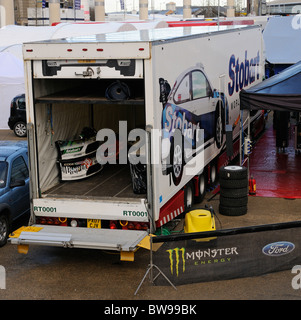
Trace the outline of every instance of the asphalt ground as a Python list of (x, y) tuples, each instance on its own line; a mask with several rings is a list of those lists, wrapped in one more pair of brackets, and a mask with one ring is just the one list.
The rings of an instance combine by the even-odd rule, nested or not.
[(7, 129), (3, 129), (1, 130), (0, 131), (0, 140), (26, 140), (26, 138), (20, 138), (15, 135), (12, 130)]
[[(0, 290), (0, 300), (20, 300), (98, 301), (106, 304), (113, 301), (116, 305), (122, 301), (124, 305), (135, 302), (152, 303), (156, 300), (162, 303), (194, 303), (198, 305), (199, 314), (207, 306), (202, 301), (268, 301), (286, 301), (301, 300), (301, 290), (292, 288), (292, 280), (297, 275), (290, 270), (270, 273), (260, 276), (239, 278), (235, 279), (179, 285), (175, 289), (169, 285), (160, 286), (151, 284), (149, 277), (145, 279), (136, 295), (134, 295), (143, 278), (149, 266), (149, 250), (139, 249), (135, 254), (135, 262), (125, 262), (119, 260), (119, 255), (111, 252), (83, 249), (69, 249), (39, 246), (30, 246), (27, 255), (18, 253), (16, 246), (9, 244), (0, 249), (0, 263), (6, 270), (6, 290)], [(257, 225), (259, 220), (262, 223), (269, 223), (295, 221), (298, 216), (297, 209), (301, 204), (300, 200), (291, 200), (267, 198), (250, 197), (248, 205), (248, 213), (240, 217), (228, 217), (217, 214), (219, 221), (225, 228), (252, 225)], [(209, 202), (215, 210), (219, 202), (215, 199)], [(21, 226), (24, 221), (19, 221), (15, 228)], [(217, 315), (221, 310), (216, 310)]]
[[(0, 300), (27, 300), (96, 301), (111, 305), (112, 300), (116, 305), (122, 300), (125, 305), (139, 301), (149, 303), (165, 303), (169, 301), (181, 303), (197, 303), (198, 317), (209, 307), (212, 315), (229, 315), (231, 305), (221, 304), (225, 308), (217, 309), (215, 304), (206, 304), (205, 300), (215, 301), (270, 300), (301, 300), (301, 289), (295, 289), (291, 286), (294, 275), (291, 270), (270, 273), (262, 276), (180, 285), (175, 289), (170, 286), (155, 286), (146, 278), (135, 296), (135, 293), (147, 270), (149, 263), (149, 251), (140, 248), (136, 253), (134, 262), (121, 262), (118, 255), (107, 252), (94, 250), (68, 249), (49, 247), (31, 246), (27, 255), (18, 254), (16, 246), (9, 244), (0, 249), (0, 265), (4, 267), (6, 272), (6, 289), (0, 289)], [(223, 228), (231, 228), (300, 220), (301, 199), (292, 200), (251, 196), (248, 202), (248, 212), (245, 216), (229, 217), (216, 214)], [(206, 197), (205, 202), (211, 205), (218, 213), (218, 196), (209, 193)], [(12, 140), (17, 139), (10, 130), (0, 130), (0, 140)], [(238, 311), (234, 308), (231, 313), (240, 313), (240, 315), (261, 313), (261, 311), (249, 310)], [(104, 304), (101, 304), (99, 311), (101, 316), (104, 312)], [(273, 308), (283, 308), (277, 303)], [(22, 225), (23, 221), (17, 222)]]

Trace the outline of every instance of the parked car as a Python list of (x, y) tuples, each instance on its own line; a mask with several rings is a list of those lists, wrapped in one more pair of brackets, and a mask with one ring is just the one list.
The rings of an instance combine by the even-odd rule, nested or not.
[(0, 248), (6, 244), (8, 236), (11, 231), (12, 223), (18, 218), (26, 214), (29, 214), (30, 203), (29, 196), (29, 179), (27, 141), (0, 141)]
[(10, 112), (10, 116), (8, 120), (8, 125), (10, 129), (14, 131), (15, 135), (19, 137), (26, 137), (27, 133), (26, 126), (26, 109), (25, 98), (25, 94), (20, 94), (12, 99), (11, 104)]

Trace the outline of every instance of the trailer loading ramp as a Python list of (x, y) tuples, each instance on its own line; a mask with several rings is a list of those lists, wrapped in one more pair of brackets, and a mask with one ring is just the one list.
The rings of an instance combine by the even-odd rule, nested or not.
[(91, 228), (69, 227), (46, 225), (33, 225), (29, 227), (24, 227), (17, 230), (10, 236), (9, 240), (12, 244), (21, 245), (28, 245), (35, 244), (48, 246), (55, 246), (67, 248), (85, 248), (107, 250), (111, 250), (123, 252), (132, 252), (136, 250), (140, 242), (148, 235), (148, 231), (135, 230), (99, 229)]

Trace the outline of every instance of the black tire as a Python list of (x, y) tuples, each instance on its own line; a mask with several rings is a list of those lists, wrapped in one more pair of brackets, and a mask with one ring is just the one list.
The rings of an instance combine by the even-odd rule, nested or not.
[(131, 94), (130, 95), (130, 90), (127, 84), (123, 82), (119, 81), (115, 81), (108, 86), (105, 93), (106, 98), (110, 100), (116, 101), (120, 101), (129, 99)]
[(226, 180), (247, 179), (248, 175), (247, 168), (242, 166), (224, 166), (226, 167), (221, 167), (219, 171), (220, 178)]
[(175, 185), (177, 186), (180, 182), (182, 178), (184, 164), (183, 147), (182, 135), (180, 130), (176, 128), (171, 144), (171, 158), (172, 174), (172, 178)]
[(210, 186), (213, 187), (217, 184), (218, 178), (219, 178), (218, 171), (217, 161), (215, 160), (210, 163)]
[(245, 188), (229, 189), (220, 189), (220, 195), (227, 198), (239, 198), (244, 197), (248, 195), (248, 187), (243, 187)]
[(0, 214), (0, 247), (3, 247), (7, 242), (8, 237), (9, 233), (9, 223), (7, 218), (6, 215), (2, 214), (1, 216)]
[(194, 203), (194, 185), (191, 180), (185, 187), (184, 192), (184, 201), (185, 211), (187, 211), (191, 209)]
[(215, 130), (214, 132), (215, 140), (217, 148), (221, 148), (221, 147), (223, 143), (224, 134), (223, 115), (223, 109), (224, 111), (223, 104), (220, 102), (219, 102), (216, 107), (215, 116)]
[(220, 204), (225, 207), (240, 207), (247, 206), (248, 202), (248, 196), (237, 198), (229, 198), (222, 196), (220, 198)]
[(203, 200), (206, 194), (207, 182), (207, 177), (204, 172), (203, 173), (199, 175), (198, 184), (198, 191), (199, 195), (197, 196), (195, 196), (195, 202), (197, 203), (201, 203)]
[(229, 180), (219, 178), (220, 186), (223, 189), (231, 189), (244, 188), (248, 187), (248, 181), (247, 179), (243, 179)]
[(18, 122), (14, 125), (13, 130), (16, 136), (21, 137), (25, 137), (27, 136), (27, 132), (26, 123), (22, 122), (24, 121), (20, 121)]
[(219, 207), (219, 213), (226, 216), (238, 216), (245, 215), (247, 212), (247, 206), (237, 207), (227, 207), (220, 204)]

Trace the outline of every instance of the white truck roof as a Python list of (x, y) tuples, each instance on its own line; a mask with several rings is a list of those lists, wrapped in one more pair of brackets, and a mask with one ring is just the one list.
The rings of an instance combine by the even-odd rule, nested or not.
[[(67, 54), (69, 58), (89, 58), (88, 49), (82, 46), (98, 46), (96, 49), (99, 55), (104, 58), (117, 58), (121, 52), (114, 47), (114, 52), (108, 49), (114, 44), (117, 45), (127, 44), (127, 53), (121, 47), (123, 58), (135, 58), (139, 59), (149, 58), (149, 42), (154, 45), (175, 40), (178, 41), (182, 38), (197, 36), (210, 36), (224, 32), (228, 32), (234, 30), (255, 28), (259, 26), (245, 26), (238, 25), (234, 26), (213, 26), (191, 27), (185, 27), (165, 28), (129, 31), (104, 34), (99, 34), (59, 39), (55, 39), (40, 41), (24, 43), (23, 48), (23, 55), (25, 60), (30, 59), (53, 58), (59, 59), (60, 57), (65, 58)], [(68, 53), (54, 50), (49, 50), (49, 45), (56, 46), (58, 44), (61, 49), (65, 47)], [(95, 59), (95, 52), (91, 53)], [(129, 46), (131, 42), (133, 47)], [(77, 51), (80, 50), (81, 54)], [(106, 45), (106, 51), (104, 47)]]

